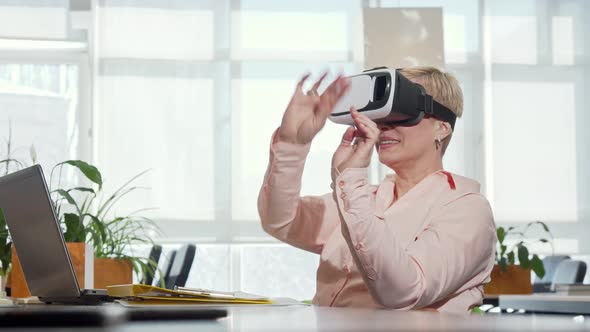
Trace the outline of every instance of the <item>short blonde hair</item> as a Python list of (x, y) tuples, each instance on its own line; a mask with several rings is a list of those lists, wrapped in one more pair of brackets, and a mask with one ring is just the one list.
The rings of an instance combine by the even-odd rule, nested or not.
[[(449, 109), (459, 118), (463, 115), (463, 94), (458, 81), (452, 74), (444, 72), (434, 67), (422, 66), (424, 67), (414, 67), (401, 69), (401, 73), (410, 80), (423, 86), (427, 94), (431, 95), (433, 99)], [(442, 152), (444, 154), (452, 136), (452, 133), (443, 141)]]

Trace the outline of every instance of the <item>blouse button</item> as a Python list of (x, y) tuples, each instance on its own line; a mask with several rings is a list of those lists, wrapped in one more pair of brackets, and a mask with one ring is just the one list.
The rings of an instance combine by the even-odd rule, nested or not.
[(360, 242), (356, 244), (355, 249), (357, 250), (361, 250), (363, 246), (362, 243), (361, 244)]
[(350, 267), (348, 265), (344, 264), (343, 267), (343, 269), (347, 274), (350, 273)]
[(339, 181), (339, 184), (338, 184), (340, 188), (343, 188), (345, 184), (345, 182), (343, 181)]
[(344, 199), (346, 198), (346, 195), (343, 191), (340, 196), (343, 200)]

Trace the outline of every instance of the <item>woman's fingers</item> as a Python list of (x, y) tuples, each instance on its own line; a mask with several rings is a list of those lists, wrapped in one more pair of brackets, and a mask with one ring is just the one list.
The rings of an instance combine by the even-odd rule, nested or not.
[(355, 136), (355, 129), (353, 126), (349, 126), (343, 135), (341, 143), (342, 146), (350, 146)]
[(321, 96), (317, 111), (322, 117), (327, 118), (330, 114), (335, 105), (350, 88), (350, 80), (340, 75), (332, 82)]
[(357, 138), (359, 141), (358, 147), (356, 150), (360, 152), (364, 155), (369, 156), (372, 154), (372, 150), (378, 139), (380, 132), (377, 126), (374, 122), (364, 115), (359, 113), (353, 108), (351, 108), (351, 114), (360, 132), (361, 132), (362, 138)]
[(368, 138), (372, 140), (376, 139), (379, 135), (380, 132), (377, 126), (374, 122), (364, 115), (355, 110), (357, 109), (351, 108), (351, 114), (357, 126), (364, 136), (364, 137)]
[(309, 77), (310, 77), (311, 73), (306, 73), (300, 80), (297, 85), (296, 88), (296, 93), (303, 93), (302, 89), (304, 84)]
[(357, 111), (356, 108), (352, 107), (351, 107), (350, 111), (353, 118), (356, 118), (373, 128), (378, 129), (378, 127), (376, 123), (365, 115)]
[(342, 139), (339, 145), (333, 155), (332, 160), (332, 167), (338, 167), (341, 163), (350, 158), (350, 156), (355, 152), (355, 147), (352, 143), (354, 139), (356, 130), (353, 126), (349, 126), (343, 134)]
[(311, 88), (310, 91), (313, 91), (314, 95), (319, 96), (318, 92), (317, 91), (321, 84), (329, 73), (328, 71), (325, 71)]

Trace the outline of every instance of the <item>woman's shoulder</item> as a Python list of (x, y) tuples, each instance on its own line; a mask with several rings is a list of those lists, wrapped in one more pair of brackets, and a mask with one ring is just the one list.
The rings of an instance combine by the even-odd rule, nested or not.
[(456, 174), (455, 173), (445, 172), (451, 176), (454, 182), (455, 186), (455, 190), (459, 193), (480, 193), (481, 187), (480, 183), (477, 180)]
[(450, 219), (454, 223), (464, 228), (475, 227), (478, 229), (484, 229), (495, 234), (495, 229), (493, 213), (488, 200), (480, 191), (480, 186), (479, 182), (473, 179), (455, 174), (451, 174), (455, 183), (455, 190), (447, 190), (443, 196), (441, 207), (438, 211), (448, 217), (443, 219), (448, 221)]
[(456, 174), (447, 172), (444, 172), (451, 178), (454, 183), (454, 186), (450, 186), (444, 201), (444, 205), (450, 204), (453, 201), (455, 205), (460, 204), (477, 205), (483, 207), (488, 207), (489, 203), (486, 197), (481, 192), (481, 185), (477, 180)]

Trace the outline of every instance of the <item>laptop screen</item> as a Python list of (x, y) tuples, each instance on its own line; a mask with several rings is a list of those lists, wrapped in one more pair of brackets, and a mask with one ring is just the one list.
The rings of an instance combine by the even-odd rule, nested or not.
[(3, 210), (7, 225), (27, 282), (31, 294), (40, 297), (80, 297), (80, 289), (75, 276), (59, 223), (56, 217), (41, 167), (36, 165), (0, 178), (0, 206)]

